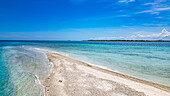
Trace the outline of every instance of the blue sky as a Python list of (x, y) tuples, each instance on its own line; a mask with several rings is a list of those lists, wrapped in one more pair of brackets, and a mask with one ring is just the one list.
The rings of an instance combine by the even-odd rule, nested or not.
[[(166, 32), (170, 31), (170, 0), (0, 0), (0, 39), (19, 40), (76, 40), (99, 39), (166, 39), (170, 40), (170, 32)], [(166, 28), (167, 31), (162, 32), (161, 32), (163, 28)]]

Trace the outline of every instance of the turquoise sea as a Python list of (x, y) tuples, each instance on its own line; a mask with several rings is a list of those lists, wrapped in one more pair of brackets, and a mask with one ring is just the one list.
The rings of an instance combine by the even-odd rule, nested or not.
[(48, 50), (54, 51), (62, 54), (66, 56), (92, 64), (118, 72), (145, 80), (165, 85), (170, 87), (170, 43), (162, 42), (98, 42), (76, 41), (0, 41), (0, 96), (44, 96), (44, 88), (40, 81), (47, 77), (50, 73), (53, 66), (48, 60), (45, 54)]

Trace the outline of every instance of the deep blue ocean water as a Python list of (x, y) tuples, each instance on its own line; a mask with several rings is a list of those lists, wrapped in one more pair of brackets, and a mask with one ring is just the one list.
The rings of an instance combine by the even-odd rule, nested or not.
[(58, 52), (69, 57), (96, 65), (102, 66), (112, 70), (142, 79), (149, 81), (155, 82), (163, 85), (170, 86), (170, 43), (162, 42), (98, 42), (76, 41), (0, 41), (0, 96), (44, 96), (43, 90), (44, 91), (43, 87), (38, 80), (45, 78), (50, 74), (50, 70), (52, 69), (52, 65), (48, 61), (45, 54), (41, 51), (37, 51), (36, 48), (45, 49)]

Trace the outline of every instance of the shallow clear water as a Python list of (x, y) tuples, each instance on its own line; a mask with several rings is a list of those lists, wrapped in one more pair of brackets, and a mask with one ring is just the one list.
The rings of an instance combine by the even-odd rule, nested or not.
[(39, 96), (43, 95), (43, 87), (39, 84), (36, 83), (36, 75), (41, 79), (42, 79), (48, 76), (49, 72), (52, 67), (48, 61), (44, 53), (35, 50), (35, 48), (40, 48), (55, 51), (70, 57), (93, 64), (98, 65), (104, 66), (110, 69), (129, 75), (146, 80), (154, 82), (168, 86), (170, 86), (170, 43), (156, 42), (148, 43), (150, 42), (94, 42), (72, 41), (47, 41), (49, 42), (42, 41), (38, 41), (20, 42), (16, 41), (14, 42), (0, 41), (0, 74), (1, 78), (0, 85), (0, 93), (5, 94), (2, 96), (23, 96), (22, 94), (26, 92), (27, 96)]
[(1, 47), (1, 51), (0, 56), (1, 54), (0, 61), (1, 59), (0, 66), (0, 78), (1, 76), (0, 85), (0, 96), (44, 96), (44, 88), (41, 84), (39, 80), (40, 78), (40, 80), (47, 77), (49, 74), (52, 67), (47, 58), (45, 57), (46, 55), (39, 52), (30, 47), (22, 46), (18, 45), (20, 46), (5, 46)]

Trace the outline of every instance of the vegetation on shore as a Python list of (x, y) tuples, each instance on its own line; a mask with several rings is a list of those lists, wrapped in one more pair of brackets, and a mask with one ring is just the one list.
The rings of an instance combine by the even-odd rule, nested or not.
[(170, 42), (170, 41), (164, 40), (82, 40), (85, 41), (94, 41), (107, 42)]

